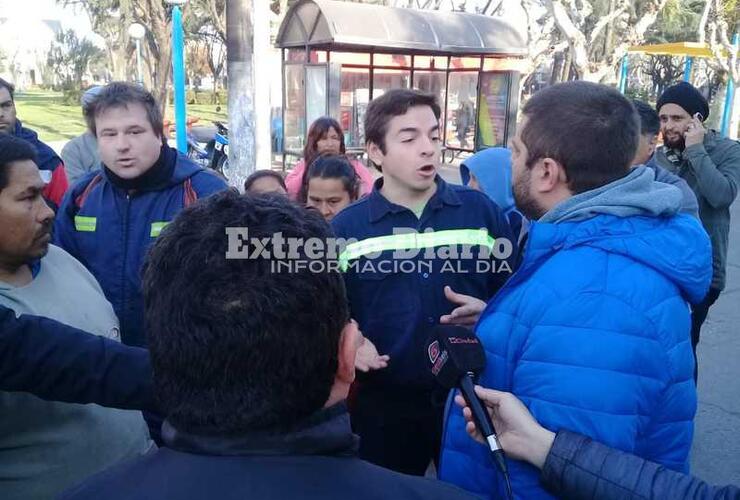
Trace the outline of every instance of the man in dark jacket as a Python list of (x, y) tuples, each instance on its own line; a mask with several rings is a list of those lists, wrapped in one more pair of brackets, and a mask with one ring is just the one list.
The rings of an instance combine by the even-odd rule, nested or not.
[(483, 193), (465, 187), (448, 184), (437, 174), (440, 161), (440, 108), (434, 96), (416, 90), (394, 89), (373, 100), (368, 107), (365, 119), (366, 150), (371, 161), (382, 173), (368, 196), (341, 211), (331, 222), (337, 237), (353, 240), (339, 258), (347, 269), (345, 279), (352, 315), (370, 342), (362, 347), (361, 354), (374, 344), (387, 365), (360, 376), (353, 395), (351, 411), (353, 428), (362, 438), (360, 456), (368, 461), (403, 473), (423, 475), (431, 460), (437, 460), (441, 432), (444, 394), (440, 395), (437, 385), (421, 355), (433, 328), (456, 309), (451, 301), (458, 294), (486, 301), (493, 296), (511, 274), (516, 244), (508, 221), (502, 210)]
[[(634, 455), (608, 447), (585, 436), (564, 430), (554, 433), (539, 425), (521, 401), (510, 393), (476, 387), (476, 392), (487, 408), (497, 430), (499, 442), (509, 457), (525, 461), (541, 471), (540, 481), (547, 491), (560, 498), (576, 500), (621, 500), (626, 498), (688, 500), (740, 500), (740, 488), (735, 486), (713, 487), (698, 478), (676, 472)], [(469, 435), (484, 445), (483, 437), (478, 433), (472, 420), (471, 412), (461, 397), (457, 395), (456, 402), (463, 407)]]
[[(315, 244), (310, 251), (308, 241), (321, 243), (331, 237), (331, 230), (320, 215), (303, 209), (281, 196), (241, 197), (232, 191), (216, 195), (179, 215), (163, 232), (152, 249), (144, 271), (143, 288), (156, 393), (168, 417), (163, 428), (164, 448), (95, 476), (61, 497), (65, 499), (258, 499), (394, 498), (460, 499), (473, 497), (457, 489), (428, 479), (402, 475), (357, 459), (358, 438), (352, 434), (344, 401), (355, 374), (355, 355), (364, 338), (351, 320), (341, 276), (328, 258), (317, 256)], [(294, 266), (294, 272), (279, 272), (280, 266), (293, 262), (284, 245), (300, 241), (298, 254), (308, 266)], [(250, 240), (236, 241), (237, 247), (246, 246), (249, 255), (233, 259), (231, 230), (247, 229)]]
[(633, 104), (638, 113), (640, 120), (640, 132), (638, 148), (632, 163), (633, 167), (641, 165), (646, 165), (655, 171), (656, 181), (673, 185), (679, 188), (682, 194), (682, 202), (681, 211), (692, 215), (698, 219), (698, 205), (696, 196), (685, 180), (655, 163), (650, 161), (654, 155), (660, 129), (660, 122), (657, 112), (648, 104), (639, 100), (633, 100)]
[[(665, 90), (658, 100), (657, 105), (665, 144), (656, 151), (652, 162), (685, 179), (696, 195), (698, 202), (700, 219), (711, 240), (713, 256), (713, 279), (708, 293), (702, 303), (692, 306), (692, 321), (691, 336), (695, 359), (701, 327), (707, 316), (709, 309), (718, 298), (725, 286), (726, 266), (730, 220), (729, 208), (736, 197), (740, 180), (740, 143), (720, 136), (715, 130), (705, 130), (703, 123), (709, 115), (708, 103), (702, 94), (689, 83), (681, 82)], [(699, 370), (695, 370), (695, 380)]]
[[(101, 170), (88, 173), (65, 196), (55, 223), (54, 243), (78, 259), (96, 278), (119, 319), (122, 343), (134, 346), (146, 346), (140, 278), (141, 267), (146, 253), (161, 231), (182, 209), (211, 194), (227, 188), (223, 180), (207, 172), (167, 145), (164, 138), (162, 118), (158, 104), (151, 93), (136, 85), (125, 83), (110, 83), (84, 109), (88, 128), (96, 136), (102, 165)], [(152, 436), (159, 445), (160, 420), (157, 416), (144, 413)]]
[(135, 84), (113, 83), (106, 86), (84, 109), (89, 129), (97, 138), (103, 171), (91, 172), (84, 176), (65, 197), (56, 220), (54, 242), (82, 262), (97, 279), (119, 318), (123, 344), (146, 346), (139, 272), (146, 252), (161, 230), (180, 211), (197, 200), (226, 188), (225, 182), (191, 162), (164, 142), (162, 119), (158, 104), (150, 93)]
[(27, 315), (16, 316), (11, 309), (0, 306), (0, 390), (11, 392), (28, 392), (43, 399), (83, 404), (94, 403), (104, 406), (125, 409), (155, 410), (149, 353), (145, 349), (126, 346), (116, 341), (88, 333), (50, 319)]
[(53, 208), (58, 207), (68, 187), (67, 177), (62, 159), (46, 144), (39, 140), (37, 133), (30, 129), (23, 127), (21, 121), (17, 119), (17, 114), (14, 99), (14, 86), (0, 77), (0, 132), (14, 135), (31, 143), (36, 151), (36, 161), (42, 177), (46, 184), (43, 193), (44, 197), (52, 204)]

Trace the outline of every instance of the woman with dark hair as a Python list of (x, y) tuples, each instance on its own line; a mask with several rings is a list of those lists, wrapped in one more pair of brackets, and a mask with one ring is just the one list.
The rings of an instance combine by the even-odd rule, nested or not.
[(250, 194), (277, 193), (282, 194), (286, 194), (287, 190), (284, 179), (280, 173), (270, 170), (258, 170), (250, 175), (245, 181), (244, 186), (244, 192)]
[(347, 158), (341, 155), (323, 155), (313, 161), (307, 172), (307, 181), (300, 193), (300, 198), (306, 200), (307, 206), (318, 210), (325, 219), (329, 221), (344, 208), (358, 199), (360, 188), (360, 179)]
[[(285, 182), (289, 196), (302, 202), (308, 201), (302, 195), (303, 188), (307, 182), (307, 169), (317, 157), (323, 154), (343, 155), (346, 151), (343, 132), (338, 122), (330, 117), (321, 117), (311, 124), (304, 149), (304, 156), (287, 176)], [(351, 160), (350, 163), (361, 180), (361, 195), (371, 192), (374, 179), (367, 167), (357, 160)]]

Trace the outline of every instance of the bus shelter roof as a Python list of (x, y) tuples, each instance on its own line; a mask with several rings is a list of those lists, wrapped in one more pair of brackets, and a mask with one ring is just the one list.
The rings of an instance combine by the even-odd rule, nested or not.
[(276, 45), (281, 48), (310, 48), (320, 50), (374, 51), (378, 52), (441, 55), (483, 55), (524, 56), (527, 52), (526, 37), (519, 27), (501, 18), (460, 12), (441, 12), (389, 7), (331, 0), (301, 0), (288, 11), (277, 35)]

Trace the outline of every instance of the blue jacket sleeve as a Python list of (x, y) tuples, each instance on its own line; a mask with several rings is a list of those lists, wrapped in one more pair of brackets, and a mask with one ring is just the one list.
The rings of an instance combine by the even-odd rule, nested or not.
[(153, 394), (150, 358), (147, 349), (130, 347), (108, 339), (87, 333), (49, 319), (24, 315), (17, 318), (12, 310), (0, 306), (0, 390), (29, 392), (44, 399), (84, 404), (91, 403), (125, 409), (155, 410), (156, 406)]
[(221, 178), (216, 175), (206, 171), (201, 171), (194, 175), (192, 179), (193, 181), (193, 186), (197, 193), (199, 199), (208, 197), (212, 194), (228, 189), (228, 184)]
[(734, 486), (714, 487), (698, 479), (666, 468), (633, 455), (607, 447), (584, 436), (561, 430), (557, 435), (543, 468), (540, 480), (548, 491), (559, 497), (577, 500), (620, 500), (626, 498), (668, 498), (676, 500), (740, 500), (740, 489)]

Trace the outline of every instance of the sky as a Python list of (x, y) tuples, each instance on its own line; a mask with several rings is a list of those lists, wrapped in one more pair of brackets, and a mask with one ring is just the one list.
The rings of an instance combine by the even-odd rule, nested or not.
[(14, 22), (23, 23), (24, 21), (50, 19), (57, 20), (61, 22), (64, 29), (74, 29), (80, 37), (86, 36), (94, 41), (96, 37), (92, 32), (88, 18), (85, 12), (72, 6), (64, 7), (55, 0), (0, 0), (0, 17), (11, 18)]

